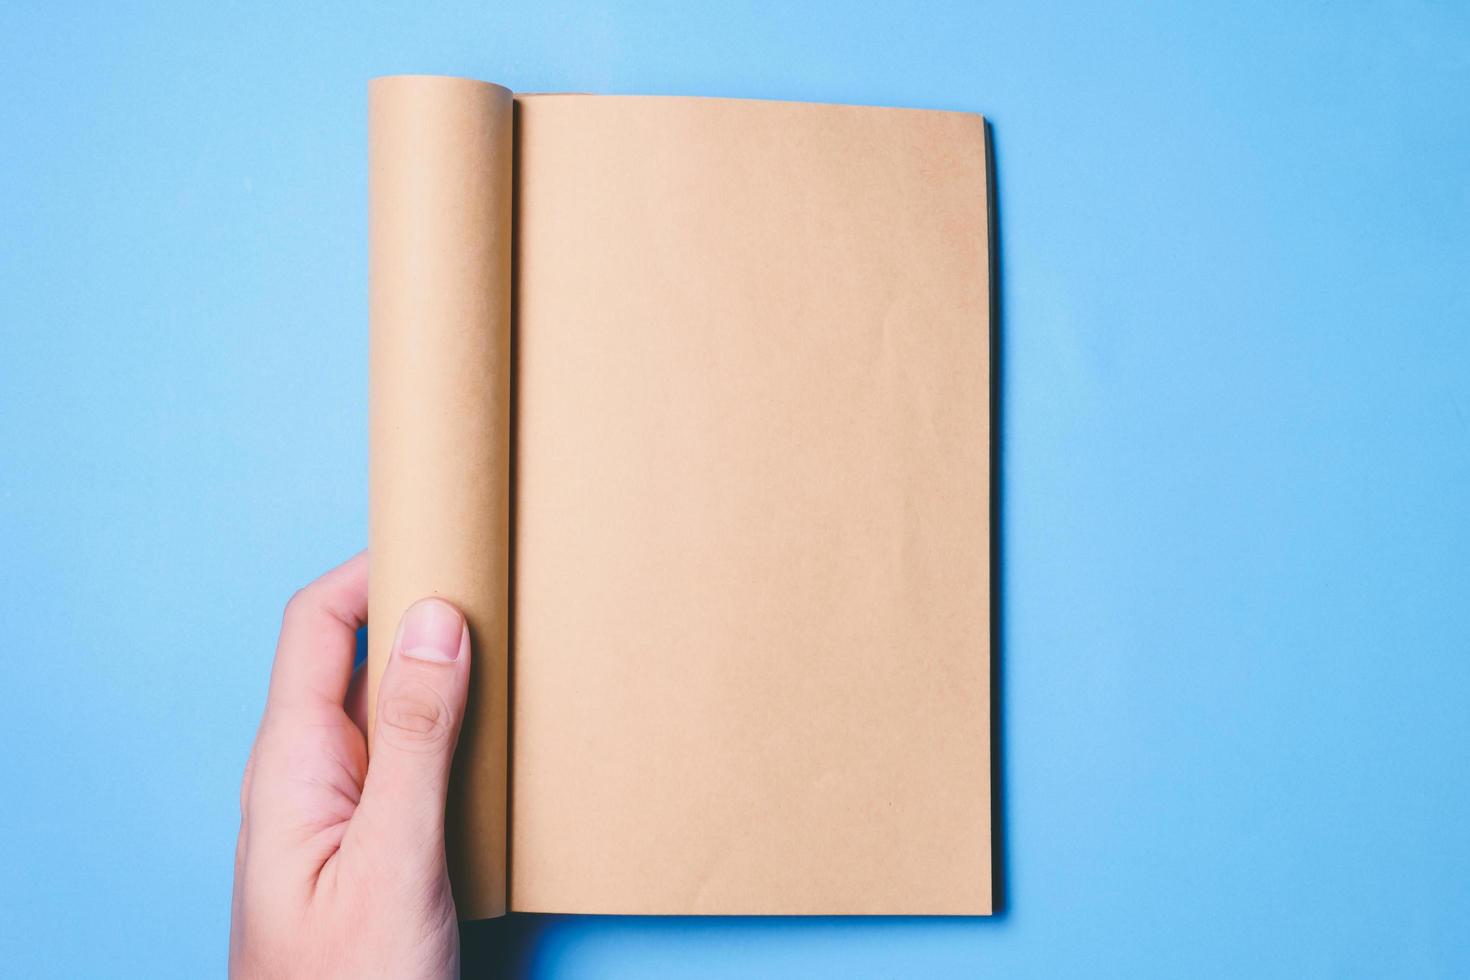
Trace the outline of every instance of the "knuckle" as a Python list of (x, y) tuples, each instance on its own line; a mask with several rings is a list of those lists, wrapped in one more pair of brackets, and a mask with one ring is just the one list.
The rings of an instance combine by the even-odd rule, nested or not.
[(379, 736), (397, 747), (418, 751), (431, 751), (443, 749), (451, 740), (454, 728), (454, 716), (443, 697), (427, 685), (417, 684), (406, 690), (384, 695), (379, 711)]
[(253, 750), (247, 760), (242, 775), (240, 789), (240, 809), (243, 818), (248, 809), (254, 769), (255, 754)]
[(314, 600), (310, 585), (296, 590), (288, 599), (284, 607), (283, 622), (289, 622), (298, 619), (310, 608)]

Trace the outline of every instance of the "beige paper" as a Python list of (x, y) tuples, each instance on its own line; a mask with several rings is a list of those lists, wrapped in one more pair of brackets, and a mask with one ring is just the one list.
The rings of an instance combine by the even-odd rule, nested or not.
[(448, 809), (447, 844), (457, 907), (464, 918), (496, 917), (506, 912), (508, 729), (507, 639), (509, 530), (511, 165), (513, 144), (513, 103), (508, 89), (471, 80), (427, 77), (378, 78), (370, 86), (371, 342), (369, 706), (376, 706), (377, 690), (398, 620), (411, 601), (435, 594), (455, 602), (469, 621), (474, 651), (470, 701), (455, 758), (455, 778)]
[(512, 908), (530, 911), (675, 914), (981, 914), (991, 909), (988, 767), (988, 270), (984, 127), (977, 115), (726, 100), (560, 96), (519, 100), (516, 531)]
[[(484, 222), (508, 229), (509, 186), (498, 183), (501, 91), (458, 80), (381, 80), (374, 91), (373, 617), (390, 616), (427, 587), (488, 602), (477, 622), (496, 622), (505, 553), (514, 552), (510, 759), (491, 758), (500, 720), (484, 682), (483, 626), (476, 629), (476, 729), (469, 755), (461, 744), (453, 874), (465, 917), (495, 913), (490, 893), (504, 865), (497, 808), (510, 807), (510, 909), (525, 911), (675, 914), (986, 914), (991, 908), (989, 800), (988, 242), (984, 121), (970, 114), (704, 99), (526, 95), (517, 99), (514, 252), (501, 269)], [(495, 535), (507, 485), (492, 487), (504, 447), (497, 353), (508, 281), (515, 280), (514, 547)], [(422, 522), (443, 542), (463, 531), (454, 563), (416, 548)], [(427, 484), (422, 472), (474, 468), (473, 478)], [(382, 157), (408, 175), (386, 182)]]

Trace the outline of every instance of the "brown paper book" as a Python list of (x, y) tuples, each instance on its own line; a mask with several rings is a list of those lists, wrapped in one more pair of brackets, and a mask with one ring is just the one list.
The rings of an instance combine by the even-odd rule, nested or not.
[(371, 702), (399, 614), (418, 596), (444, 595), (466, 612), (473, 636), (473, 683), (449, 805), (447, 853), (461, 916), (493, 917), (506, 911), (665, 914), (988, 914), (991, 908), (989, 733), (989, 277), (985, 122), (968, 113), (700, 98), (526, 95), (474, 80), (410, 76), (371, 83)]

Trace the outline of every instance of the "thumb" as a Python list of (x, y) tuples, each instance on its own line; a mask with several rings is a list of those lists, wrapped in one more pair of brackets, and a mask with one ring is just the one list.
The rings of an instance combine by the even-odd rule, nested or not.
[(432, 852), (442, 859), (446, 795), (451, 763), (463, 716), (470, 669), (470, 640), (466, 621), (458, 609), (444, 599), (430, 598), (418, 601), (404, 612), (380, 686), (369, 766), (358, 813), (379, 843), (397, 851)]

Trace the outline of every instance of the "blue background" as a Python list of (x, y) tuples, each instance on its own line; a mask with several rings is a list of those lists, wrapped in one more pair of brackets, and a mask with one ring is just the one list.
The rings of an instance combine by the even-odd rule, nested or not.
[(476, 75), (523, 90), (683, 93), (891, 104), (984, 111), (993, 122), (1000, 218), (1000, 636), (1007, 910), (990, 920), (709, 920), (528, 917), (466, 933), (472, 958), (500, 949), (519, 973), (537, 977), (1464, 976), (1470, 973), (1470, 15), (1464, 4), (874, 5), (835, 4), (584, 6), (572, 4), (13, 4), (0, 8), (0, 850), (0, 974), (19, 977), (200, 977), (223, 973), (239, 776), (261, 707), (280, 607), (292, 589), (363, 545), (366, 531), (366, 78), (406, 70)]

